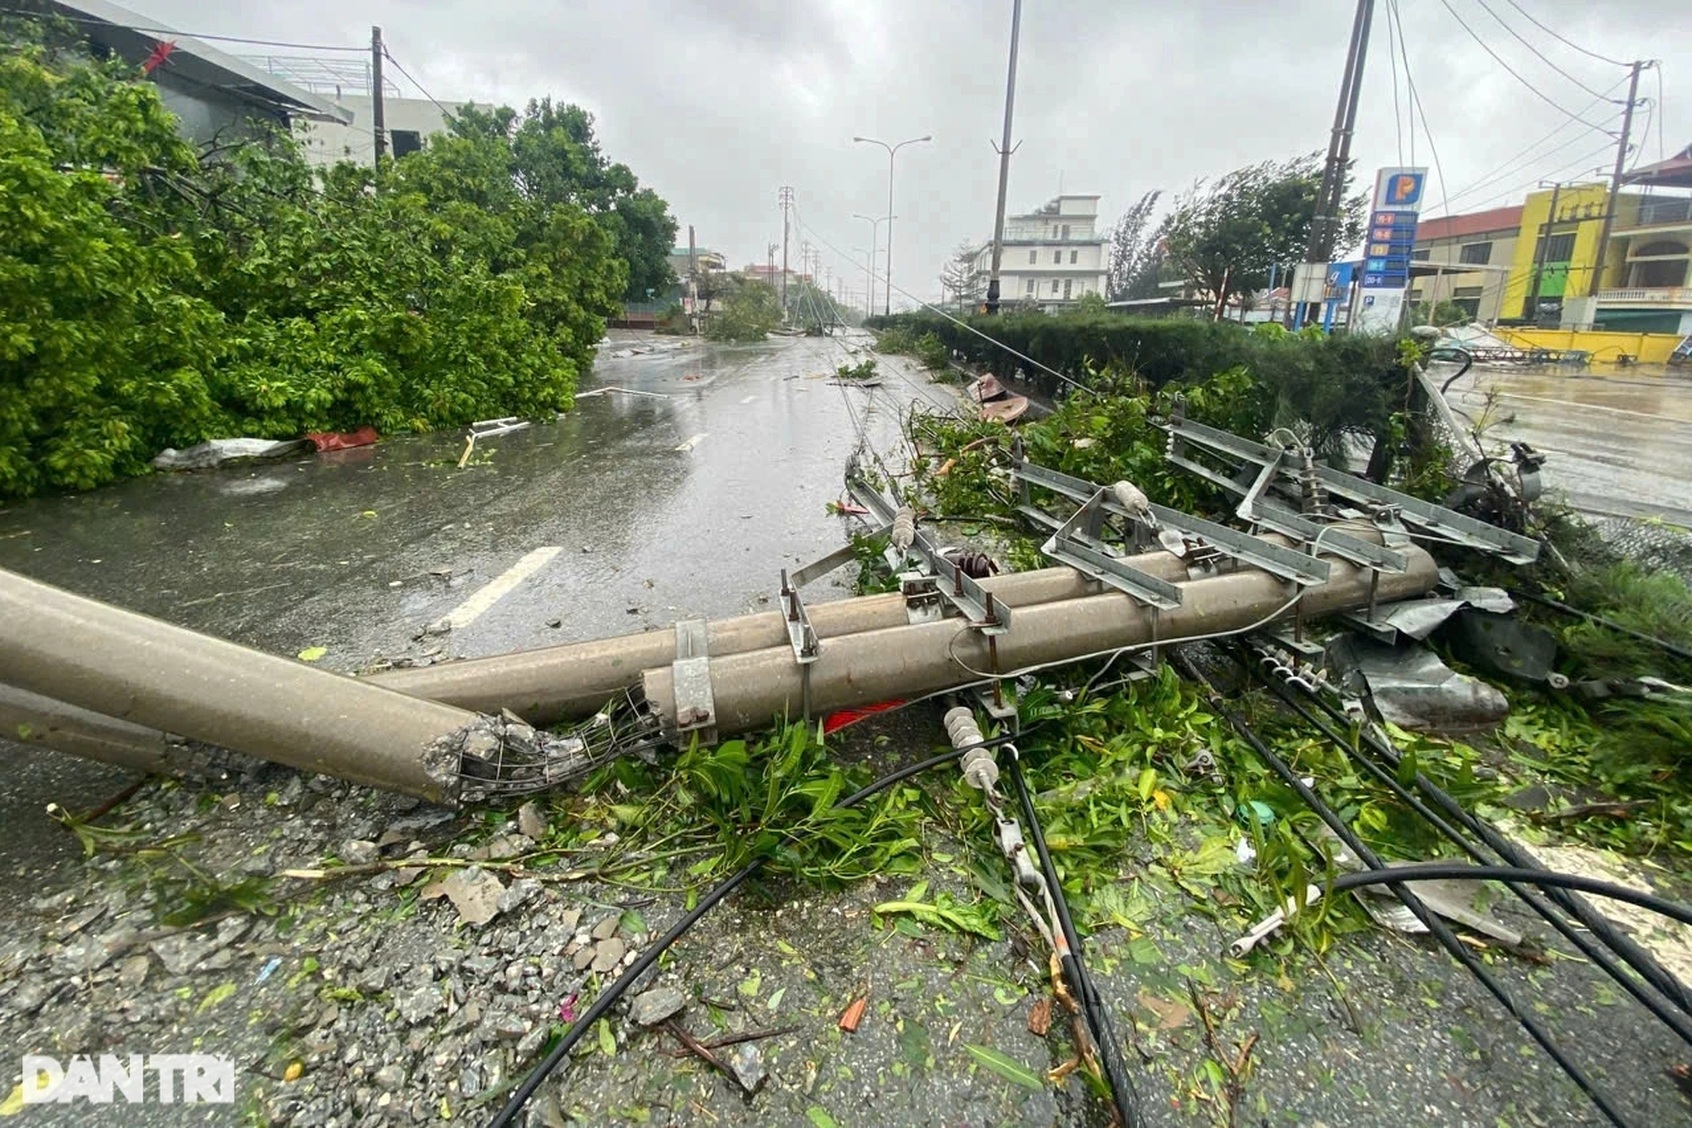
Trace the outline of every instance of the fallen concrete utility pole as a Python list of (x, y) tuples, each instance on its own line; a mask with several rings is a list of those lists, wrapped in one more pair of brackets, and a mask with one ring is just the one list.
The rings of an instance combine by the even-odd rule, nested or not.
[(529, 726), (425, 700), (196, 633), (0, 570), (0, 682), (113, 718), (313, 772), (319, 772), (444, 803), (505, 790), (534, 790), (581, 775), (597, 762), (583, 740), (538, 733)]
[[(643, 671), (671, 663), (677, 656), (675, 632), (660, 630), (417, 668), (396, 669), (368, 675), (365, 680), (408, 694), (488, 713), (508, 708), (533, 724), (548, 725), (593, 713), (636, 682)], [(907, 625), (910, 621), (904, 596), (894, 593), (810, 605), (810, 621), (819, 638), (826, 640)], [(1066, 566), (986, 578), (979, 585), (1012, 608), (1081, 597), (1103, 591), (1103, 586)], [(789, 637), (782, 613), (770, 611), (716, 621), (707, 625), (708, 652), (715, 657), (787, 646)], [(1124, 562), (1171, 582), (1188, 578), (1187, 564), (1170, 553), (1158, 551), (1129, 558)]]
[[(1053, 664), (1115, 649), (1247, 630), (1295, 607), (1287, 582), (1262, 571), (1245, 571), (1182, 583), (1180, 606), (1160, 611), (1119, 592), (1039, 604), (1017, 610), (1013, 630), (990, 639), (954, 619), (866, 632), (832, 640), (812, 665), (797, 665), (788, 646), (709, 659), (709, 685), (717, 733), (745, 732), (767, 727), (775, 719), (825, 711), (942, 691), (1029, 666)], [(1306, 588), (1297, 598), (1297, 614), (1307, 617), (1425, 594), (1437, 585), (1437, 565), (1425, 549), (1402, 548), (1408, 566), (1403, 573), (1379, 573), (1335, 558), (1327, 582)], [(698, 726), (696, 717), (679, 717), (674, 669), (668, 665), (646, 671), (642, 681), (646, 699), (670, 731)]]
[(173, 739), (160, 731), (122, 721), (8, 685), (0, 685), (0, 735), (25, 744), (36, 744), (84, 758), (155, 774), (182, 774), (188, 765), (173, 756)]

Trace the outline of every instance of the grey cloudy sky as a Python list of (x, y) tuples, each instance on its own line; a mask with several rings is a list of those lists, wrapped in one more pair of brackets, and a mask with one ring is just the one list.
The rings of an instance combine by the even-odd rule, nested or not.
[[(850, 216), (885, 211), (886, 155), (850, 140), (855, 133), (895, 140), (931, 132), (934, 143), (904, 148), (898, 158), (894, 271), (898, 286), (931, 297), (942, 262), (958, 241), (991, 235), (1011, 0), (294, 0), (286, 5), (245, 0), (128, 0), (136, 8), (184, 30), (340, 45), (368, 42), (370, 24), (381, 24), (392, 54), (441, 101), (522, 101), (546, 93), (592, 110), (605, 148), (668, 199), (676, 216), (737, 265), (762, 260), (766, 243), (780, 239), (779, 185), (794, 186), (802, 223), (843, 253), (824, 250), (824, 263), (862, 290), (862, 262), (848, 263), (853, 248), (868, 247), (868, 226)], [(1175, 190), (1242, 164), (1326, 147), (1350, 25), (1353, 0), (1176, 0), (1028, 0), (1024, 7), (1010, 209), (1034, 209), (1059, 190), (1099, 193), (1107, 221), (1149, 189)], [(1540, 177), (1577, 178), (1613, 161), (1613, 143), (1546, 102), (1612, 129), (1621, 111), (1575, 83), (1621, 98), (1627, 71), (1575, 52), (1530, 24), (1522, 9), (1580, 46), (1615, 59), (1661, 58), (1662, 108), (1642, 109), (1636, 133), (1645, 162), (1658, 159), (1660, 130), (1671, 155), (1692, 140), (1692, 4), (1647, 0), (1422, 0), (1402, 3), (1403, 45), (1456, 212), (1514, 203)], [(1396, 129), (1386, 3), (1378, 4), (1354, 153), (1362, 176), (1411, 156), (1411, 134)], [(1465, 31), (1459, 17), (1546, 98), (1516, 80)], [(1432, 165), (1428, 134), (1416, 123), (1414, 160)], [(1509, 27), (1573, 77), (1560, 75), (1505, 29)], [(1646, 72), (1640, 93), (1657, 100), (1658, 72)], [(1433, 178), (1434, 213), (1443, 190)]]

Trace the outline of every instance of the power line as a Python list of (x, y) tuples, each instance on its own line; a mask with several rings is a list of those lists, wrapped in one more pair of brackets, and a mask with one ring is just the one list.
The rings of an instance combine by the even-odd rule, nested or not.
[[(1468, 195), (1516, 171), (1518, 165), (1544, 159), (1578, 141), (1594, 130), (1588, 129), (1577, 132), (1560, 144), (1547, 151), (1539, 151), (1540, 147), (1574, 124), (1574, 120), (1565, 120), (1537, 139), (1527, 145), (1490, 171), (1451, 195), (1450, 199), (1457, 199)], [(1594, 100), (1582, 108), (1582, 114), (1609, 97), (1607, 93), (1604, 97)], [(1611, 88), (1611, 92), (1626, 82), (1625, 78), (1620, 80)], [(1617, 136), (1606, 130), (1597, 130), (1607, 137)]]
[(1555, 180), (1572, 171), (1589, 171), (1595, 176), (1605, 170), (1599, 167), (1587, 163), (1607, 153), (1613, 152), (1613, 146), (1606, 144), (1551, 172), (1524, 182), (1519, 182), (1504, 190), (1464, 206), (1477, 209), (1493, 201), (1507, 198), (1514, 195), (1523, 188), (1530, 187), (1542, 179)]
[[(1397, 159), (1401, 166), (1405, 163), (1403, 139), (1403, 130), (1400, 118), (1400, 104), (1398, 74), (1398, 54), (1403, 46), (1394, 34), (1394, 20), (1389, 18), (1387, 25), (1388, 37), (1388, 57), (1391, 74)], [(1411, 118), (1411, 164), (1414, 165), (1414, 120)]]
[(1592, 128), (1601, 128), (1571, 112), (1542, 91), (1508, 64), (1461, 16), (1448, 0), (1440, 0), (1440, 2), (1471, 38), (1503, 69), (1538, 98), (1567, 116)]
[(1558, 73), (1589, 94), (1601, 97), (1597, 92), (1553, 61), (1507, 23), (1497, 13), (1485, 0), (1475, 0), (1479, 5), (1514, 38), (1520, 42), (1539, 59)]
[(1525, 161), (1513, 160), (1493, 173), (1474, 182), (1451, 196), (1451, 200), (1459, 199), (1496, 185), (1512, 177), (1519, 176), (1535, 164), (1544, 162), (1571, 146), (1589, 138), (1589, 131), (1584, 131), (1573, 135), (1554, 147), (1535, 153)]
[(390, 62), (432, 103), (437, 107), (450, 123), (456, 123), (456, 116), (429, 93), (429, 91), (394, 58), (384, 45), (382, 49), (382, 56)]
[[(1440, 181), (1442, 213), (1449, 211), (1449, 184), (1445, 177), (1435, 141), (1411, 73), (1410, 64), (1401, 22), (1401, 16), (1397, 0), (1388, 0), (1389, 27), (1396, 24), (1398, 28), (1397, 40), (1400, 48), (1410, 103), (1420, 121), (1426, 134), (1436, 173)], [(1411, 123), (1412, 151), (1414, 153), (1414, 119)]]
[[(189, 32), (171, 28), (128, 25), (91, 17), (54, 13), (52, 18), (93, 27), (106, 27), (136, 32), (152, 36), (160, 35), (284, 48), (315, 51), (339, 51), (364, 52), (368, 47), (301, 43), (197, 32)], [(5, 8), (0, 11), (10, 15), (39, 18), (47, 14), (42, 11), (13, 8)]]
[(1569, 47), (1581, 53), (1609, 64), (1622, 67), (1630, 66), (1629, 63), (1616, 60), (1592, 51), (1566, 38), (1538, 20), (1515, 0), (1507, 0), (1512, 6), (1538, 28)]
[(1664, 142), (1663, 124), (1665, 115), (1661, 108), (1661, 104), (1663, 96), (1663, 87), (1662, 64), (1660, 60), (1655, 63), (1657, 90), (1657, 109), (1655, 114), (1657, 122), (1659, 149), (1659, 161), (1666, 160), (1666, 148)]

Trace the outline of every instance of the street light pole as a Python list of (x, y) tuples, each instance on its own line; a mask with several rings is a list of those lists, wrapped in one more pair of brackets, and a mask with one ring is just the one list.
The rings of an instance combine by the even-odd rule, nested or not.
[(892, 145), (877, 139), (859, 136), (853, 138), (854, 143), (868, 143), (880, 146), (888, 152), (889, 162), (887, 218), (889, 225), (886, 260), (887, 277), (885, 287), (884, 315), (891, 313), (892, 268), (892, 220), (894, 213), (894, 158), (898, 150), (906, 145), (932, 141), (932, 134), (904, 140)]
[[(866, 316), (874, 316), (874, 276), (873, 265), (875, 256), (879, 248), (879, 224), (884, 221), (889, 222), (890, 232), (892, 213), (878, 218), (864, 215), (860, 213), (854, 213), (854, 217), (869, 222), (872, 226), (872, 234), (870, 256), (871, 265), (866, 298)], [(888, 284), (890, 296), (891, 277), (889, 275)]]

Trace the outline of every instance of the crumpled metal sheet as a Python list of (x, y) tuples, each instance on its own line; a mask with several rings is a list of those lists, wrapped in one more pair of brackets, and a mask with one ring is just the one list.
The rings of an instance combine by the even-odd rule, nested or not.
[(1504, 589), (1493, 587), (1467, 586), (1458, 588), (1453, 595), (1402, 601), (1381, 609), (1371, 621), (1376, 626), (1394, 628), (1399, 634), (1418, 641), (1425, 639), (1466, 605), (1497, 613), (1506, 613), (1514, 609), (1515, 603)]
[[(1405, 886), (1431, 911), (1445, 919), (1492, 938), (1511, 948), (1523, 946), (1525, 936), (1473, 908), (1473, 897), (1479, 884), (1474, 881), (1442, 880), (1416, 882)], [(1420, 934), (1429, 931), (1414, 914), (1396, 898), (1389, 886), (1368, 886), (1356, 891), (1366, 912), (1379, 924), (1407, 934)]]
[(1446, 734), (1495, 727), (1509, 712), (1508, 700), (1501, 691), (1480, 680), (1451, 670), (1434, 652), (1420, 645), (1390, 645), (1354, 635), (1338, 637), (1328, 645), (1328, 662), (1331, 668), (1355, 688), (1365, 687), (1382, 719), (1411, 731)]
[(253, 438), (230, 438), (209, 440), (182, 450), (167, 448), (151, 459), (151, 465), (160, 470), (191, 470), (212, 468), (234, 462), (269, 460), (310, 449), (310, 443), (303, 440), (272, 440)]

